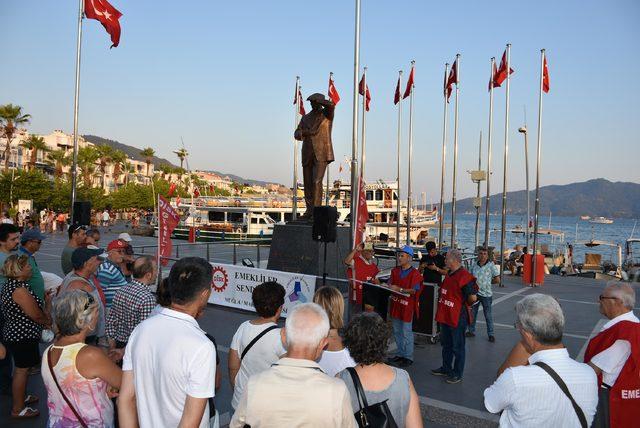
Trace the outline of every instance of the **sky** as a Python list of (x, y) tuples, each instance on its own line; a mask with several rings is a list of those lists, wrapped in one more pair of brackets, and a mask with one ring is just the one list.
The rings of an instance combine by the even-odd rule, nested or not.
[[(371, 111), (367, 115), (366, 179), (394, 179), (396, 175), (397, 110), (392, 101), (398, 70), (404, 70), (406, 79), (411, 59), (416, 61), (413, 125), (413, 197), (439, 201), (443, 123), (443, 66), (461, 53), (458, 141), (458, 199), (476, 193), (467, 171), (477, 168), (479, 136), (483, 133), (482, 166), (486, 168), (489, 97), (487, 91), (491, 56), (500, 59), (506, 43), (511, 43), (512, 80), (511, 85), (507, 190), (525, 189), (524, 137), (516, 131), (525, 121), (529, 130), (530, 181), (535, 183), (540, 48), (547, 50), (551, 91), (543, 96), (541, 185), (570, 183), (600, 177), (616, 181), (640, 182), (640, 140), (634, 128), (640, 115), (640, 3), (636, 0), (547, 0), (494, 3), (476, 1), (438, 2), (420, 0), (362, 1), (360, 65), (368, 67), (367, 79), (372, 93)], [(315, 1), (111, 0), (123, 14), (120, 46), (111, 50), (109, 37), (97, 20), (83, 20), (79, 132), (97, 135), (141, 148), (151, 145), (158, 155), (178, 163), (172, 151), (186, 144), (191, 169), (212, 169), (256, 179), (292, 184), (294, 108), (292, 102), (296, 75), (300, 75), (303, 95), (327, 91), (328, 72), (334, 72), (335, 84), (343, 100), (337, 106), (332, 136), (336, 160), (331, 169), (332, 179), (338, 175), (338, 163), (351, 154), (355, 1), (339, 0)], [(72, 133), (78, 0), (0, 0), (0, 32), (5, 60), (0, 72), (0, 104), (15, 103), (33, 116), (29, 131), (46, 135), (56, 129)], [(495, 90), (491, 193), (502, 191), (505, 132), (505, 89)], [(451, 199), (454, 102), (452, 97), (449, 114), (445, 199)], [(407, 179), (409, 99), (403, 105), (401, 155), (403, 188)]]

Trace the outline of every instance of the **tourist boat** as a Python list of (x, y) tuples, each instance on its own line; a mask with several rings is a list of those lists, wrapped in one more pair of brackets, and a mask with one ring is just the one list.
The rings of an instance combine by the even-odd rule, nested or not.
[(625, 255), (622, 267), (623, 271), (623, 279), (635, 282), (640, 282), (640, 238), (630, 238), (625, 241)]
[[(602, 246), (612, 248), (615, 252), (616, 262), (609, 260), (602, 260), (602, 254), (598, 253), (591, 253), (585, 252), (584, 262), (573, 266), (576, 276), (607, 280), (618, 280), (623, 279), (622, 268), (622, 249), (621, 245), (616, 243), (598, 240), (592, 238), (588, 241), (576, 242), (573, 246), (585, 245), (588, 249)], [(613, 253), (611, 259), (613, 259)]]
[(614, 221), (611, 219), (606, 218), (606, 217), (599, 216), (594, 218), (588, 221), (591, 223), (600, 224), (612, 224)]
[(580, 219), (586, 221), (590, 220), (591, 218), (591, 217), (587, 215), (584, 215), (580, 216)]

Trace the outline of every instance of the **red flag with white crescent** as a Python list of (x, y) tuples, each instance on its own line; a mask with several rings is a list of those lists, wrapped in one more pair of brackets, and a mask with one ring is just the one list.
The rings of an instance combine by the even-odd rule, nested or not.
[(330, 75), (329, 79), (328, 90), (328, 95), (335, 105), (339, 104), (340, 98), (340, 97), (336, 88), (332, 77)]
[(401, 99), (400, 84), (400, 78), (399, 76), (398, 80), (394, 96), (394, 104), (398, 104), (399, 103)]
[(355, 246), (358, 246), (359, 244), (364, 242), (365, 238), (366, 225), (369, 216), (368, 211), (366, 199), (365, 184), (362, 176), (360, 176), (359, 183), (358, 206), (358, 210), (356, 220), (356, 227)]
[[(505, 50), (501, 59), (500, 65), (495, 75), (494, 80), (494, 87), (500, 87), (502, 83), (506, 80), (507, 76), (507, 65), (506, 50)], [(509, 66), (509, 75), (513, 74), (514, 70)]]
[(405, 91), (403, 95), (403, 99), (404, 99), (410, 96), (412, 89), (413, 91), (414, 81), (414, 66), (412, 66), (406, 86)]
[(448, 103), (451, 95), (453, 89), (453, 85), (458, 83), (457, 70), (457, 59), (453, 64), (451, 68), (450, 72), (445, 84), (445, 96)]
[(546, 93), (548, 93), (550, 89), (550, 84), (549, 75), (546, 57), (545, 53), (543, 60), (543, 73), (542, 90)]
[(164, 197), (159, 195), (158, 206), (158, 236), (160, 263), (165, 267), (169, 261), (166, 257), (171, 257), (172, 247), (171, 234), (179, 222), (180, 216)]
[(366, 79), (365, 74), (363, 74), (358, 86), (358, 88), (359, 94), (365, 97), (365, 110), (368, 111), (370, 110), (370, 106), (371, 96), (368, 85), (366, 82)]
[[(298, 107), (298, 111), (300, 115), (304, 116), (306, 114), (304, 106), (304, 101), (302, 97), (301, 91), (298, 87), (297, 97), (295, 94), (293, 104), (299, 104)], [(299, 99), (299, 103), (298, 102)]]
[(169, 187), (167, 197), (172, 197), (175, 192), (176, 188), (177, 187), (175, 183), (171, 183)]
[(103, 26), (111, 38), (112, 44), (111, 48), (118, 46), (120, 38), (121, 30), (119, 19), (123, 14), (117, 10), (106, 0), (84, 0), (84, 13), (86, 18), (98, 20)]

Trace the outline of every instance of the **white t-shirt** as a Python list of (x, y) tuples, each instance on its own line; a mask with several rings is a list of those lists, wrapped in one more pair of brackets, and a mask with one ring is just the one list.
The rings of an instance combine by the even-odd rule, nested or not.
[[(240, 368), (235, 379), (235, 386), (231, 406), (236, 409), (249, 378), (253, 375), (261, 372), (271, 367), (286, 351), (282, 345), (280, 329), (274, 329), (265, 334), (260, 340), (253, 345), (242, 360)], [(276, 324), (270, 323), (255, 325), (250, 321), (246, 321), (239, 326), (233, 337), (230, 348), (236, 351), (240, 357), (246, 346), (259, 334), (267, 328)]]
[[(164, 307), (159, 314), (144, 321), (137, 326), (132, 333), (126, 348), (123, 363), (123, 371), (133, 371), (138, 418), (141, 428), (174, 427), (179, 425), (185, 405), (187, 395), (196, 398), (214, 397), (215, 385), (216, 355), (214, 345), (205, 335), (194, 318), (186, 314)], [(207, 403), (199, 428), (209, 428), (209, 409)]]
[(349, 367), (355, 367), (356, 363), (351, 356), (347, 348), (345, 348), (339, 351), (332, 351), (324, 350), (318, 363), (318, 364), (327, 375), (334, 377), (338, 373)]
[(109, 211), (104, 211), (103, 214), (103, 221), (108, 221), (110, 220), (110, 216), (108, 212)]

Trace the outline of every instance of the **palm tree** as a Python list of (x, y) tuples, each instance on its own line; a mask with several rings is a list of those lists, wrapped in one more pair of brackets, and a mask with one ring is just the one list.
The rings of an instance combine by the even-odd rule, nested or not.
[(158, 168), (161, 173), (162, 180), (163, 179), (165, 179), (167, 174), (171, 174), (173, 170), (173, 168), (172, 167), (168, 165), (163, 163)]
[(78, 166), (81, 171), (82, 178), (86, 187), (92, 187), (92, 180), (95, 174), (96, 170), (96, 162), (99, 160), (100, 156), (99, 152), (92, 146), (87, 146), (79, 149), (78, 154), (77, 162)]
[(43, 138), (35, 135), (30, 135), (28, 139), (22, 142), (21, 145), (25, 148), (30, 150), (30, 162), (29, 160), (30, 169), (35, 169), (37, 160), (37, 155), (38, 151), (42, 151), (44, 153), (49, 152), (50, 148), (46, 144)]
[(61, 178), (63, 174), (63, 167), (71, 164), (71, 160), (64, 149), (57, 149), (47, 153), (48, 158), (54, 166), (54, 178)]
[(155, 154), (155, 151), (150, 147), (145, 147), (139, 154), (145, 158), (146, 168), (146, 175), (148, 178), (149, 174), (149, 168), (153, 158)]
[(133, 174), (134, 170), (134, 169), (133, 165), (129, 162), (125, 160), (122, 165), (122, 170), (123, 170), (125, 186), (129, 183), (130, 174)]
[(11, 151), (11, 143), (15, 136), (17, 126), (27, 124), (32, 116), (28, 114), (23, 114), (22, 107), (11, 104), (0, 105), (0, 135), (6, 139), (4, 166), (4, 171), (7, 172), (9, 168), (9, 162)]
[(124, 164), (127, 159), (127, 155), (122, 151), (115, 148), (111, 156), (111, 160), (114, 166), (113, 174), (114, 184), (117, 189), (118, 186), (118, 178), (122, 175), (123, 171)]
[(185, 159), (187, 158), (188, 154), (187, 150), (184, 147), (173, 152), (176, 154), (180, 161), (180, 168), (183, 168), (183, 164)]
[(107, 167), (112, 161), (113, 153), (114, 151), (112, 147), (108, 145), (97, 145), (96, 149), (99, 155), (100, 176), (101, 180), (101, 186), (104, 190), (106, 186), (106, 171)]

